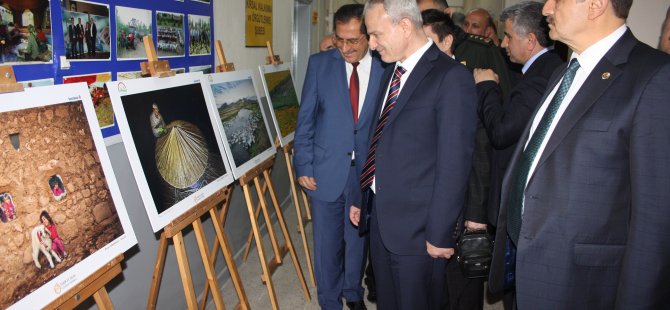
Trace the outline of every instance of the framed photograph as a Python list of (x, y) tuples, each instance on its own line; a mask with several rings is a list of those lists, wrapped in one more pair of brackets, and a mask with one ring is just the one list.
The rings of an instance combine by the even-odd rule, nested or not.
[(0, 33), (2, 44), (0, 44), (0, 65), (14, 65), (48, 63), (52, 63), (53, 51), (53, 44), (51, 14), (49, 0), (36, 0), (34, 1), (2, 1), (3, 5), (0, 5)]
[(111, 81), (111, 72), (106, 72), (102, 73), (96, 73), (83, 75), (69, 76), (63, 77), (63, 83), (66, 84), (84, 82), (88, 85), (89, 91), (100, 127), (101, 127), (103, 136), (107, 145), (109, 145), (122, 142), (119, 136), (119, 131), (115, 121), (114, 113), (108, 91), (105, 83)]
[(216, 191), (233, 182), (233, 175), (229, 166), (218, 125), (220, 121), (210, 96), (206, 95), (209, 87), (206, 78), (200, 73), (190, 73), (164, 78), (145, 78), (107, 83), (126, 151), (147, 213), (154, 233), (158, 231)]
[(4, 262), (3, 275), (0, 280), (3, 289), (0, 293), (0, 309), (40, 309), (74, 287), (111, 260), (137, 243), (112, 168), (86, 84), (77, 83), (25, 89), (23, 92), (0, 94), (0, 157), (0, 169), (5, 177), (0, 180), (0, 194), (2, 198), (2, 207), (7, 223), (0, 223), (0, 233), (8, 237), (0, 239)]
[(158, 11), (156, 11), (157, 39), (156, 48), (158, 57), (175, 57), (184, 56), (185, 43), (184, 22), (184, 14)]
[(299, 101), (293, 82), (290, 63), (276, 65), (265, 65), (259, 66), (260, 74), (262, 80), (265, 93), (272, 117), (276, 132), (278, 136), (282, 147), (283, 146), (293, 141), (295, 129), (297, 125), (297, 118), (299, 107)]
[(111, 60), (111, 34), (109, 5), (86, 1), (66, 0), (60, 0), (62, 25), (63, 29), (63, 54), (71, 61), (88, 61)]
[(211, 55), (211, 35), (210, 16), (192, 15), (188, 15), (189, 31), (189, 56), (207, 55)]
[(46, 86), (54, 85), (54, 79), (52, 78), (49, 78), (45, 79), (34, 80), (24, 81), (20, 81), (19, 83), (23, 84), (24, 88), (28, 88)]
[(135, 79), (143, 78), (141, 74), (141, 71), (128, 71), (126, 72), (117, 72), (116, 76), (116, 80), (119, 81)]
[(201, 72), (204, 74), (208, 74), (213, 73), (212, 70), (212, 66), (210, 65), (204, 65), (202, 66), (190, 66), (189, 68), (189, 72)]
[(238, 178), (250, 169), (255, 167), (263, 161), (273, 156), (276, 152), (272, 142), (267, 120), (263, 111), (257, 89), (250, 70), (239, 71), (211, 74), (207, 76), (210, 82), (211, 96), (216, 105), (220, 128), (224, 133), (224, 145), (230, 155), (229, 158), (235, 178)]
[(153, 18), (151, 10), (132, 8), (120, 6), (115, 6), (116, 18), (116, 56), (117, 60), (128, 60), (147, 59), (146, 53), (143, 42), (143, 37), (147, 35), (151, 37), (153, 26)]

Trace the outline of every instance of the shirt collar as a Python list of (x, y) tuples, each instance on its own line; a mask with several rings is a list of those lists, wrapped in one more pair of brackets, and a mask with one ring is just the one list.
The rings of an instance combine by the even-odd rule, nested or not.
[(585, 70), (586, 73), (590, 73), (604, 56), (624, 34), (628, 27), (624, 24), (610, 34), (589, 47), (580, 54), (574, 53), (571, 58), (577, 58), (581, 68)]
[(407, 73), (411, 73), (411, 72), (426, 51), (430, 48), (433, 43), (433, 42), (429, 37), (426, 44), (417, 50), (415, 52), (405, 59), (404, 63), (399, 61), (396, 63), (396, 67), (401, 66), (405, 69)]
[(535, 61), (538, 58), (549, 50), (548, 48), (544, 48), (530, 58), (524, 65), (522, 68), (522, 73), (525, 74), (526, 72)]

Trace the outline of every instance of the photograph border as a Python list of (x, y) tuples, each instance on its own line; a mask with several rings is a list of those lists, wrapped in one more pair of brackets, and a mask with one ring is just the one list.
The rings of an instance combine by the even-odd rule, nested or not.
[[(183, 214), (189, 211), (197, 204), (234, 181), (232, 170), (229, 164), (228, 155), (223, 145), (222, 134), (217, 128), (220, 121), (211, 97), (207, 93), (210, 86), (204, 75), (199, 73), (187, 73), (164, 78), (152, 77), (111, 82), (107, 84), (114, 109), (117, 114), (117, 119), (124, 145), (136, 183), (154, 233), (157, 232)], [(178, 202), (159, 214), (141, 163), (123, 105), (122, 96), (131, 95), (188, 85), (200, 84), (213, 130), (226, 172), (225, 174), (201, 188), (196, 192)]]
[[(67, 53), (66, 51), (67, 47), (65, 43), (66, 28), (64, 26), (62, 30), (63, 38), (63, 44), (62, 48), (64, 54), (59, 56), (66, 56), (67, 61), (72, 62), (81, 62), (104, 61), (111, 61), (112, 55), (113, 46), (111, 46), (111, 39), (110, 42), (109, 58), (80, 59), (74, 58), (67, 58)], [(108, 12), (108, 17), (110, 32), (112, 28), (111, 11), (111, 5), (107, 3), (102, 3), (93, 1), (81, 0), (73, 0), (73, 1), (85, 3), (102, 6), (106, 7)], [(59, 2), (58, 5), (61, 10), (61, 20), (65, 11), (71, 12), (60, 6), (63, 0), (48, 0), (51, 1), (55, 1)], [(62, 25), (62, 22), (59, 24)]]
[[(155, 44), (156, 46), (156, 53), (158, 58), (174, 58), (185, 57), (187, 48), (186, 44), (187, 26), (187, 13), (174, 12), (157, 10), (153, 12), (154, 16), (154, 22), (156, 30)], [(184, 37), (184, 52), (180, 55), (159, 55), (158, 46), (158, 22), (157, 18), (159, 13), (181, 15), (183, 18), (183, 24), (182, 29)]]
[[(287, 145), (294, 140), (295, 131), (290, 133), (286, 136), (282, 136), (281, 131), (279, 125), (270, 96), (267, 84), (265, 77), (265, 73), (271, 73), (288, 70), (290, 71), (291, 79), (295, 90), (295, 82), (293, 78), (294, 74), (292, 68), (291, 63), (285, 63), (277, 65), (259, 65), (259, 71), (262, 82), (263, 88), (270, 113), (271, 113), (272, 119), (276, 133), (282, 147)], [(298, 100), (298, 106), (300, 106), (300, 94), (298, 94), (296, 89), (296, 96)]]
[[(217, 112), (218, 121), (217, 125), (224, 143), (230, 166), (233, 167), (233, 173), (236, 179), (240, 177), (250, 170), (269, 158), (273, 157), (277, 151), (274, 145), (273, 137), (269, 126), (268, 119), (264, 110), (262, 102), (253, 74), (251, 70), (238, 70), (240, 71), (222, 72), (205, 75), (209, 81), (208, 90), (208, 95), (211, 99)], [(236, 165), (224, 128), (219, 115), (211, 85), (242, 80), (247, 78), (251, 79), (261, 112), (270, 143), (270, 147), (254, 157), (250, 159), (241, 166)]]
[(0, 98), (4, 104), (0, 105), (0, 113), (54, 105), (81, 100), (93, 141), (99, 157), (102, 170), (118, 217), (124, 231), (123, 235), (114, 240), (59, 275), (49, 281), (31, 293), (9, 307), (9, 309), (35, 309), (42, 308), (69, 290), (74, 288), (89, 276), (119, 255), (138, 243), (127, 213), (126, 209), (101, 132), (87, 87), (83, 82), (74, 84), (63, 84), (33, 88), (27, 88), (23, 92), (0, 94)]

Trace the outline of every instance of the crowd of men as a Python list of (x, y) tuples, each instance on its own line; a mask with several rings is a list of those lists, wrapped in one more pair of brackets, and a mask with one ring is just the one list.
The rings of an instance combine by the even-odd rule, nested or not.
[[(365, 309), (363, 279), (365, 273), (369, 299), (380, 309), (483, 309), (485, 279), (490, 292), (503, 300), (505, 309), (660, 309), (670, 305), (670, 232), (663, 226), (670, 221), (670, 103), (670, 7), (660, 38), (659, 51), (637, 40), (625, 23), (633, 0), (548, 0), (544, 3), (527, 1), (505, 8), (496, 22), (488, 11), (479, 8), (466, 13), (461, 26), (445, 0), (369, 0), (364, 4), (343, 5), (334, 15), (334, 32), (320, 43), (321, 52), (310, 56), (296, 129), (294, 163), (299, 183), (311, 197), (318, 301), (322, 309)], [(488, 279), (465, 277), (456, 258), (457, 243), (465, 231), (488, 231), (495, 241)]]

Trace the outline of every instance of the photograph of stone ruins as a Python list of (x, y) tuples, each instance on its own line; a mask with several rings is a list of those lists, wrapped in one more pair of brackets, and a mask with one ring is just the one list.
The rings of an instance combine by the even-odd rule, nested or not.
[[(81, 101), (76, 101), (42, 107), (0, 113), (0, 198), (0, 212), (3, 220), (0, 224), (0, 254), (2, 258), (0, 284), (0, 309), (5, 309), (122, 235), (123, 231), (101, 165)], [(78, 275), (83, 279), (87, 275)]]

